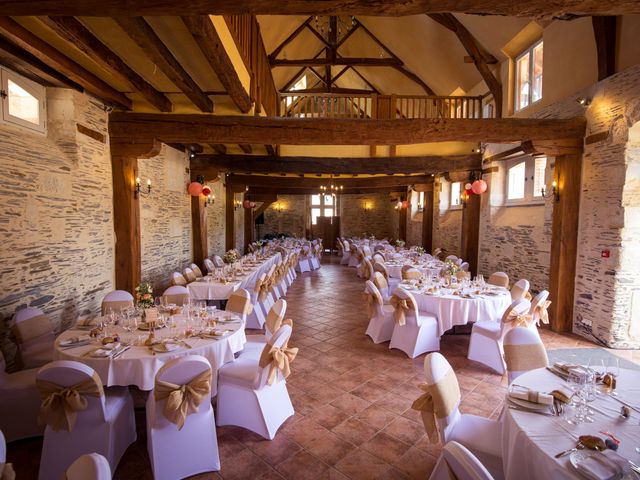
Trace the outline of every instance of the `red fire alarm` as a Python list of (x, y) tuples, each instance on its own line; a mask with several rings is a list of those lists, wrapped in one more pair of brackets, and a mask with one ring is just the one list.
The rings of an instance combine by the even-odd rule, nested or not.
[(610, 258), (610, 250), (602, 250), (601, 253), (601, 258)]

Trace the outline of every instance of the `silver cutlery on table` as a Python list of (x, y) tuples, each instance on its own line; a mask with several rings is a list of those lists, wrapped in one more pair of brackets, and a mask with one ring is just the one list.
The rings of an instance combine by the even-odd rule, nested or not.
[(572, 453), (579, 450), (582, 450), (587, 447), (581, 442), (577, 442), (579, 443), (574, 447), (570, 449), (568, 449), (559, 453), (554, 456), (556, 459), (559, 458), (563, 457)]
[(555, 416), (555, 414), (549, 411), (537, 410), (533, 410), (513, 405), (508, 405), (508, 408), (514, 410), (531, 413), (541, 415), (551, 416)]
[(621, 404), (626, 407), (639, 413), (640, 413), (640, 409), (639, 408), (629, 404), (620, 399), (612, 394), (607, 395), (607, 396), (613, 399)]
[(125, 352), (131, 348), (131, 346), (129, 345), (127, 345), (118, 350), (118, 351), (110, 357), (114, 359), (120, 356)]

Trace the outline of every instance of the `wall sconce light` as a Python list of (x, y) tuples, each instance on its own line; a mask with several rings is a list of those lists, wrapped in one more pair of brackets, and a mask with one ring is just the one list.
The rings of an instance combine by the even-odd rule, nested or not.
[(557, 187), (557, 182), (554, 180), (552, 184), (551, 192), (547, 193), (546, 190), (546, 185), (541, 186), (541, 196), (546, 199), (551, 198), (553, 198), (555, 202), (559, 202), (559, 190)]
[(134, 198), (138, 198), (140, 196), (145, 197), (150, 195), (151, 191), (151, 179), (147, 179), (146, 189), (143, 189), (141, 185), (141, 180), (138, 176), (135, 181), (134, 194)]
[(279, 202), (276, 202), (274, 206), (274, 209), (277, 211), (275, 212), (281, 213), (283, 209), (283, 205)]
[(212, 194), (207, 195), (204, 203), (205, 207), (209, 205), (213, 205), (215, 202), (215, 194), (212, 193)]
[(460, 196), (461, 202), (463, 208), (466, 208), (469, 197), (468, 193), (465, 191), (463, 191)]
[(371, 210), (371, 207), (369, 203), (367, 202), (365, 202), (362, 209), (364, 214), (368, 214)]
[(580, 105), (584, 107), (588, 107), (591, 103), (591, 99), (586, 97), (579, 97), (577, 100), (577, 101)]

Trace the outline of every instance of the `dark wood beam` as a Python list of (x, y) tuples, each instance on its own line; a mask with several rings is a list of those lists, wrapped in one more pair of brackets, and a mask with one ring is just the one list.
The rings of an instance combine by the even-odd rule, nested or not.
[(267, 154), (271, 157), (276, 156), (277, 153), (276, 150), (273, 145), (269, 144), (265, 144), (265, 148), (267, 152)]
[(235, 248), (235, 207), (234, 203), (235, 197), (235, 193), (232, 188), (225, 188), (225, 251)]
[(514, 147), (487, 157), (484, 159), (484, 163), (490, 163), (496, 161), (507, 159), (513, 156), (525, 154), (521, 144)]
[(293, 32), (272, 51), (268, 56), (269, 60), (277, 58), (280, 52), (292, 41), (303, 31), (312, 19), (314, 17), (309, 16), (306, 20), (299, 25)]
[(246, 154), (251, 154), (252, 152), (252, 148), (250, 144), (239, 144), (240, 149)]
[(439, 14), (431, 14), (428, 16), (455, 33), (461, 43), (467, 52), (473, 59), (475, 65), (494, 98), (495, 102), (495, 109), (496, 117), (502, 117), (502, 85), (490, 69), (486, 60), (486, 51), (473, 36), (465, 26), (451, 13), (443, 13)]
[(598, 82), (612, 75), (616, 72), (616, 50), (617, 28), (617, 18), (612, 16), (592, 16), (592, 23), (596, 45), (598, 72)]
[(336, 45), (336, 49), (343, 45), (357, 30), (359, 27), (359, 23), (356, 23), (340, 40)]
[(326, 46), (330, 46), (330, 44), (314, 27), (309, 24), (305, 25), (309, 31), (319, 40)]
[(392, 58), (367, 58), (345, 57), (340, 57), (335, 59), (333, 63), (331, 59), (321, 58), (297, 59), (275, 59), (270, 62), (272, 67), (284, 67), (299, 66), (310, 67), (315, 66), (338, 65), (360, 66), (375, 67), (390, 67), (401, 66), (402, 62)]
[[(255, 213), (254, 209), (244, 209), (244, 254), (249, 252), (248, 246), (255, 241)], [(245, 198), (247, 197), (245, 194)]]
[(227, 149), (225, 145), (223, 144), (209, 144), (218, 155), (224, 155), (227, 153)]
[(193, 259), (203, 272), (207, 271), (203, 260), (209, 256), (208, 249), (207, 220), (205, 198), (203, 194), (196, 197), (191, 196), (192, 229), (193, 249)]
[(80, 91), (84, 90), (82, 86), (74, 82), (54, 68), (12, 42), (0, 35), (0, 63), (9, 67), (16, 71), (20, 74), (37, 82), (46, 84), (46, 86), (68, 87)]
[(422, 245), (427, 253), (432, 253), (433, 249), (433, 217), (434, 205), (436, 204), (437, 200), (433, 183), (428, 185), (424, 192), (424, 200), (422, 218)]
[(469, 155), (403, 157), (385, 158), (381, 157), (371, 158), (311, 157), (283, 157), (231, 155), (198, 155), (192, 161), (192, 168), (215, 169), (221, 172), (321, 174), (392, 174), (435, 173), (462, 170), (472, 170), (481, 168), (481, 154), (471, 154)]
[(425, 183), (431, 180), (431, 176), (420, 175), (404, 176), (399, 176), (391, 175), (374, 177), (358, 178), (337, 178), (332, 179), (320, 177), (289, 177), (257, 175), (243, 175), (229, 174), (227, 177), (227, 185), (238, 186), (256, 186), (295, 189), (318, 188), (330, 182), (345, 188), (375, 188), (402, 187), (421, 183)]
[(54, 48), (45, 41), (35, 35), (11, 18), (5, 17), (0, 17), (0, 30), (5, 38), (42, 62), (57, 70), (66, 77), (82, 87), (88, 92), (106, 102), (128, 110), (132, 108), (132, 101), (125, 95), (109, 85), (77, 63)]
[(71, 43), (89, 57), (93, 61), (112, 75), (125, 81), (154, 107), (162, 112), (172, 112), (171, 100), (162, 93), (157, 90), (141, 76), (126, 64), (123, 60), (96, 37), (81, 23), (75, 17), (39, 17), (41, 21), (64, 39)]
[(480, 217), (481, 199), (481, 195), (470, 195), (463, 206), (461, 232), (461, 258), (465, 261), (469, 263), (469, 271), (473, 277), (477, 274), (478, 263), (479, 241)]
[[(376, 93), (371, 90), (346, 88), (332, 87), (331, 90), (332, 93), (340, 94), (363, 95), (368, 95), (374, 93)], [(302, 90), (298, 90), (286, 92), (282, 93), (292, 93), (302, 95), (311, 94), (326, 93), (326, 88), (322, 87), (320, 88), (310, 88)], [(334, 83), (337, 77), (333, 77), (332, 80)]]
[(363, 75), (357, 70), (353, 67), (351, 67), (351, 69), (363, 82), (377, 94), (380, 94), (380, 91)]
[(182, 19), (205, 57), (232, 100), (242, 113), (247, 113), (251, 109), (252, 103), (250, 96), (243, 85), (233, 64), (209, 16), (183, 16)]
[[(191, 0), (187, 7), (192, 14), (319, 15), (351, 15), (398, 16), (448, 12), (490, 15), (567, 19), (587, 15), (620, 15), (640, 13), (640, 7), (636, 0), (570, 0), (563, 2), (550, 2), (546, 0), (533, 0), (526, 2), (514, 2), (510, 0), (441, 0), (437, 2), (430, 0), (409, 0), (401, 2), (394, 0), (304, 0), (290, 0), (286, 2), (275, 2), (271, 0)], [(70, 0), (0, 0), (0, 7), (4, 15), (22, 16), (35, 15), (109, 16), (128, 15), (148, 16), (169, 15), (179, 16), (185, 12), (185, 4), (167, 0)]]
[(566, 119), (536, 119), (514, 118), (485, 119), (364, 119), (296, 118), (241, 116), (221, 116), (194, 114), (164, 114), (112, 112), (110, 116), (110, 135), (132, 140), (146, 140), (157, 138), (166, 143), (211, 143), (214, 138), (217, 143), (280, 144), (303, 145), (398, 145), (450, 141), (501, 143), (531, 140), (549, 140), (561, 138), (583, 138), (585, 130), (585, 119), (581, 117)]
[[(302, 74), (306, 71), (307, 67), (303, 67), (295, 73), (285, 84), (280, 91), (288, 91), (295, 83), (300, 78)], [(313, 58), (317, 58), (324, 52), (324, 48), (323, 48), (315, 54)]]
[[(250, 193), (253, 194), (265, 195), (269, 194), (284, 195), (308, 195), (321, 193), (318, 188), (298, 188), (276, 187), (250, 187)], [(389, 187), (366, 187), (346, 188), (339, 194), (342, 195), (380, 193), (388, 193), (397, 192), (398, 188), (397, 186), (393, 186)]]
[(201, 111), (209, 113), (213, 111), (213, 102), (201, 89), (164, 44), (152, 28), (142, 17), (124, 16), (114, 18), (118, 24), (158, 67)]

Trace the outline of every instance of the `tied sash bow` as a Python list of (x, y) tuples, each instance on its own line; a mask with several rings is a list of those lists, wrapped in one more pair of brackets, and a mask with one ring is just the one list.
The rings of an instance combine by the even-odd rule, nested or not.
[(194, 378), (188, 383), (184, 385), (178, 385), (160, 380), (156, 380), (155, 387), (155, 394), (156, 402), (166, 399), (166, 402), (163, 411), (164, 416), (172, 423), (176, 424), (180, 431), (183, 427), (187, 416), (197, 412), (202, 401), (210, 395), (212, 371), (209, 368)]
[(531, 315), (527, 313), (520, 314), (516, 312), (512, 311), (508, 316), (505, 323), (511, 323), (513, 327), (521, 327), (528, 328), (532, 319)]
[(55, 431), (64, 430), (71, 432), (73, 430), (77, 417), (77, 412), (85, 410), (88, 404), (86, 396), (92, 396), (98, 398), (102, 397), (104, 393), (100, 379), (95, 374), (93, 377), (71, 386), (63, 386), (40, 379), (36, 379), (36, 385), (39, 391), (42, 401), (40, 409), (39, 421), (48, 425)]
[(460, 399), (460, 392), (458, 383), (454, 371), (450, 370), (438, 383), (430, 385), (424, 383), (417, 385), (424, 393), (413, 402), (411, 408), (420, 412), (422, 417), (426, 432), (431, 443), (437, 443), (439, 437), (436, 419), (446, 419), (454, 410), (457, 406)]
[(394, 308), (394, 319), (396, 323), (400, 326), (404, 326), (406, 323), (406, 313), (404, 313), (410, 309), (406, 299), (403, 299), (393, 294), (390, 299), (390, 303)]
[(260, 301), (265, 301), (271, 289), (270, 283), (268, 279), (265, 279), (261, 284), (259, 290), (259, 297)]
[(278, 347), (267, 345), (263, 351), (258, 365), (263, 368), (270, 364), (267, 385), (271, 385), (276, 381), (278, 370), (282, 373), (283, 377), (286, 378), (291, 374), (290, 364), (295, 358), (298, 352), (299, 348), (291, 348), (287, 346)]
[(367, 309), (368, 317), (371, 318), (374, 314), (375, 305), (376, 301), (373, 295), (365, 291), (365, 295), (367, 304)]
[(534, 311), (539, 321), (545, 324), (549, 324), (549, 319), (547, 310), (551, 303), (552, 302), (548, 300), (542, 303), (541, 303), (535, 307)]

